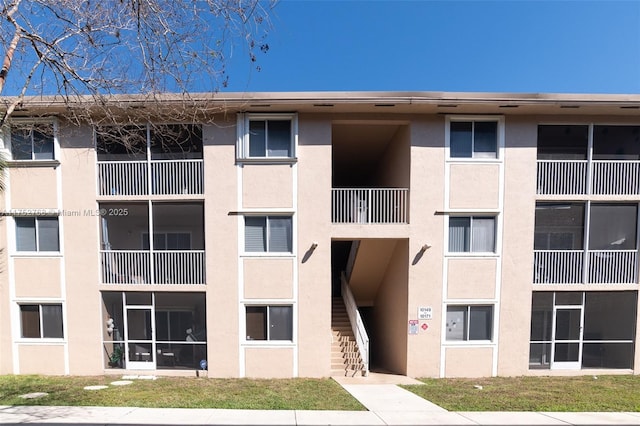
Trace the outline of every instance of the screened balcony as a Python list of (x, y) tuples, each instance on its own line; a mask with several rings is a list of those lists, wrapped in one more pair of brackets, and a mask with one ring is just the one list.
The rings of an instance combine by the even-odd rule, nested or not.
[[(638, 280), (638, 254), (636, 237), (637, 221), (637, 204), (579, 203), (538, 203), (536, 207), (536, 217), (534, 251), (534, 284), (636, 284)], [(585, 227), (587, 208), (589, 212), (589, 224)]]
[[(101, 283), (106, 284), (205, 284), (204, 217), (203, 203), (100, 203), (100, 210), (104, 213), (101, 218)], [(153, 232), (148, 232), (151, 227)]]
[(538, 127), (537, 193), (543, 195), (586, 195), (590, 194), (603, 195), (640, 195), (640, 126), (586, 125), (542, 125)]
[(97, 153), (98, 196), (129, 196), (186, 194), (190, 195), (203, 194), (202, 128), (195, 125), (150, 125), (144, 126), (106, 127), (96, 129)]

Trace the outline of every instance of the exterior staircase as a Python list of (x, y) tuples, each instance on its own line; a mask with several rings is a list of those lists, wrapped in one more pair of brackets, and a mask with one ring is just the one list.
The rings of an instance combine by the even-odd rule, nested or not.
[(332, 338), (331, 361), (332, 376), (354, 376), (364, 374), (364, 365), (352, 329), (344, 302), (341, 297), (334, 297), (332, 300)]

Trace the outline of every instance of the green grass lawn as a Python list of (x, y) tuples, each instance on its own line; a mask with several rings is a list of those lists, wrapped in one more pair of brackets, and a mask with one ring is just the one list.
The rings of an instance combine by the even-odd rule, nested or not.
[[(87, 377), (9, 376), (0, 376), (0, 405), (50, 405), (73, 406), (110, 406), (196, 408), (311, 410), (364, 410), (363, 406), (331, 379), (293, 379), (271, 380), (186, 378), (159, 378), (155, 380), (134, 380), (130, 386), (110, 386), (106, 389), (93, 391), (83, 390), (84, 386), (93, 385), (106, 385), (120, 378), (111, 376)], [(48, 396), (36, 399), (23, 399), (18, 396), (33, 392), (48, 392)]]
[[(403, 387), (428, 400), (450, 411), (626, 411), (635, 412), (640, 411), (640, 377), (628, 375), (616, 376), (591, 376), (569, 377), (525, 377), (470, 379), (421, 379), (425, 385), (408, 385)], [(482, 386), (482, 390), (474, 388), (474, 384)]]

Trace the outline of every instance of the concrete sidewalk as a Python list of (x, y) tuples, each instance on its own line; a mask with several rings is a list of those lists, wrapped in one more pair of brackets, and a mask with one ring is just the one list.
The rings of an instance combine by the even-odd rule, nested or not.
[(64, 424), (89, 425), (193, 425), (352, 425), (640, 425), (640, 413), (592, 413), (492, 412), (450, 412), (396, 385), (422, 383), (414, 379), (387, 374), (371, 373), (367, 378), (334, 377), (337, 382), (366, 407), (368, 411), (259, 410), (199, 409), (166, 409), (123, 407), (59, 407), (37, 406), (0, 406), (0, 424)]
[(67, 407), (21, 406), (10, 407), (0, 406), (0, 424), (33, 424), (112, 425), (283, 425), (287, 426), (310, 425), (597, 425), (640, 425), (640, 413), (549, 413), (527, 412), (469, 412), (387, 411), (383, 412), (367, 411), (244, 410), (206, 409), (162, 409), (115, 407)]

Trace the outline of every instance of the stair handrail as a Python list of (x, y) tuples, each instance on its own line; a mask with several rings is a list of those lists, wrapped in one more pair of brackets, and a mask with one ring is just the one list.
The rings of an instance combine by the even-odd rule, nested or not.
[(341, 293), (356, 341), (356, 343), (360, 352), (363, 364), (363, 373), (366, 377), (369, 372), (369, 338), (367, 333), (356, 303), (347, 281), (345, 273), (341, 272)]

